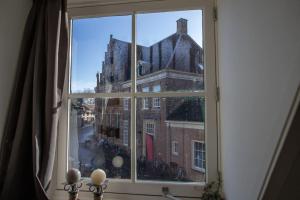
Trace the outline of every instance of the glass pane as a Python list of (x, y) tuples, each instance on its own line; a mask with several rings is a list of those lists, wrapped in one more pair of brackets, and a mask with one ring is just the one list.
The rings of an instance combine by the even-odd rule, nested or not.
[[(80, 170), (83, 177), (89, 177), (92, 171), (97, 168), (105, 170), (108, 178), (115, 178), (130, 179), (130, 167), (131, 163), (130, 158), (130, 99), (112, 98), (99, 98), (95, 99), (91, 98), (85, 98), (83, 99), (74, 99), (71, 101), (69, 147), (69, 166), (77, 168)], [(126, 105), (128, 99), (127, 105), (124, 106), (124, 101)]]
[(72, 62), (71, 85), (71, 92), (75, 93), (114, 92), (120, 92), (130, 90), (126, 85), (130, 80), (131, 52), (131, 16), (113, 16), (111, 17), (92, 18), (78, 19), (74, 19), (72, 26)]
[[(148, 110), (143, 109), (143, 98), (137, 98), (137, 122), (136, 126), (137, 140), (137, 175), (138, 179), (143, 180), (170, 181), (195, 182), (201, 182), (205, 181), (205, 165), (200, 155), (202, 151), (205, 151), (205, 147), (203, 144), (201, 150), (201, 143), (196, 143), (193, 141), (205, 142), (204, 118), (205, 114), (204, 112), (205, 106), (204, 98), (200, 97), (167, 97), (165, 98), (158, 98), (160, 101), (160, 108), (154, 108), (150, 103)], [(172, 142), (176, 145), (172, 154)], [(150, 102), (152, 102), (149, 96)], [(206, 158), (202, 156), (204, 160)]]
[(204, 52), (203, 48), (202, 15), (202, 10), (191, 10), (187, 11), (181, 11), (156, 13), (138, 14), (137, 19), (137, 88), (138, 92), (148, 92), (141, 89), (146, 86), (150, 87), (149, 92), (166, 91), (198, 91), (204, 89), (204, 60), (203, 56)]

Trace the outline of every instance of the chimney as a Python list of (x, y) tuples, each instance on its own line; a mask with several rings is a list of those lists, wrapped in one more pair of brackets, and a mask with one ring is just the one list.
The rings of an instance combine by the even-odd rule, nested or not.
[(181, 18), (177, 20), (177, 33), (180, 34), (187, 34), (187, 22), (188, 20)]

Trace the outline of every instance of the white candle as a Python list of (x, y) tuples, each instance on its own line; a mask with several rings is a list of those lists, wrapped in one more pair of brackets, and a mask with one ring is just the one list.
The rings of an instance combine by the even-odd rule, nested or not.
[(106, 179), (106, 174), (103, 170), (99, 169), (97, 169), (93, 171), (91, 175), (91, 180), (93, 184), (97, 185), (101, 185)]

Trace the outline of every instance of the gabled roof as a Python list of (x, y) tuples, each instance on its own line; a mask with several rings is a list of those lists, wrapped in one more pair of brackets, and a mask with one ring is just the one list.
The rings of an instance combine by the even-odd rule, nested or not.
[[(168, 36), (149, 46), (145, 46), (138, 44), (136, 45), (139, 47), (145, 48), (149, 48), (159, 43), (163, 42), (163, 41), (171, 38), (175, 38), (175, 39), (177, 43), (177, 39), (178, 40), (180, 35), (184, 36), (182, 37), (187, 37), (188, 39), (192, 41), (193, 44), (200, 48), (202, 48), (199, 44), (195, 42), (195, 41), (190, 35), (186, 34), (183, 34), (175, 33), (173, 34)], [(118, 38), (112, 38), (112, 40), (111, 41), (124, 43), (129, 44), (131, 44), (131, 42), (129, 42), (117, 39)]]

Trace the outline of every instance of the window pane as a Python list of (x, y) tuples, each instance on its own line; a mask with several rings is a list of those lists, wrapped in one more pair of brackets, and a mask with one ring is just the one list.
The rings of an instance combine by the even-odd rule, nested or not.
[(137, 88), (140, 93), (144, 86), (153, 86), (153, 90), (149, 92), (157, 92), (156, 84), (160, 85), (159, 91), (196, 91), (204, 89), (204, 61), (203, 56), (204, 52), (203, 48), (202, 25), (202, 10), (192, 10), (188, 11), (181, 11), (141, 14), (137, 14)]
[[(201, 149), (200, 143), (195, 143), (195, 149), (193, 146), (193, 141), (198, 141), (205, 142), (204, 119), (204, 106), (205, 108), (204, 98), (198, 97), (163, 97), (161, 100), (160, 110), (151, 108), (147, 110), (142, 109), (142, 98), (137, 98), (137, 122), (136, 127), (137, 137), (137, 175), (138, 179), (143, 180), (172, 181), (190, 182), (195, 181), (200, 182), (205, 181), (205, 170), (198, 170), (206, 167), (201, 164), (202, 160), (200, 157)], [(172, 141), (173, 143), (173, 154), (172, 151)]]
[(205, 143), (202, 141), (192, 141), (194, 150), (194, 161), (193, 166), (195, 170), (197, 170), (205, 172)]
[(160, 92), (161, 90), (160, 89), (160, 85), (155, 85), (153, 88), (153, 92)]
[(149, 92), (149, 87), (143, 87), (142, 90), (142, 92)]
[(74, 19), (72, 26), (72, 62), (71, 85), (71, 92), (75, 93), (114, 92), (119, 92), (128, 91), (129, 89), (128, 85), (126, 85), (130, 80), (131, 54), (131, 16), (114, 16), (110, 17), (92, 18), (78, 19)]
[[(85, 98), (83, 99), (73, 99), (71, 102), (70, 123), (69, 150), (69, 166), (77, 168), (80, 170), (83, 177), (89, 177), (92, 171), (97, 168), (100, 168), (105, 170), (109, 178), (116, 178), (129, 179), (130, 177), (130, 110), (124, 110), (124, 99), (116, 98), (99, 98), (95, 99), (91, 98)], [(116, 165), (113, 158), (118, 159), (121, 166)], [(129, 100), (129, 107), (130, 105), (130, 98)]]

